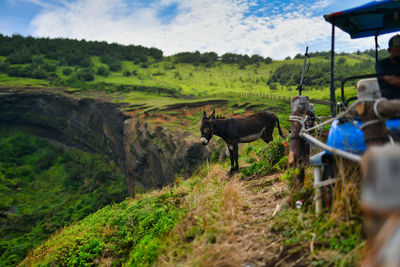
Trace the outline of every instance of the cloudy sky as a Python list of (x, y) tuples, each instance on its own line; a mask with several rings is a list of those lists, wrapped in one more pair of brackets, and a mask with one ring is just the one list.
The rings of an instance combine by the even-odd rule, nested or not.
[[(227, 52), (252, 55), (257, 54), (275, 59), (282, 59), (288, 56), (292, 57), (298, 53), (303, 54), (307, 45), (311, 51), (329, 51), (331, 27), (321, 15), (358, 6), (369, 2), (369, 0), (214, 0), (0, 0), (0, 34), (11, 35), (16, 33), (38, 37), (59, 37), (113, 42), (160, 48), (166, 56), (185, 51), (215, 52), (221, 55)], [(336, 43), (337, 51), (354, 51), (374, 48), (374, 42), (372, 38), (352, 40), (338, 29)], [(386, 48), (387, 36), (382, 36), (381, 41), (382, 47)]]

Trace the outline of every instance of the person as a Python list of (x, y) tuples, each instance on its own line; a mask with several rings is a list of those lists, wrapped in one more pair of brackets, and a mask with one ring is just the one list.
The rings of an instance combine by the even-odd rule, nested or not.
[(382, 97), (389, 99), (400, 99), (400, 36), (398, 33), (389, 40), (388, 50), (390, 54), (389, 57), (378, 61), (375, 66), (376, 73), (381, 76), (378, 77), (378, 81), (381, 91)]

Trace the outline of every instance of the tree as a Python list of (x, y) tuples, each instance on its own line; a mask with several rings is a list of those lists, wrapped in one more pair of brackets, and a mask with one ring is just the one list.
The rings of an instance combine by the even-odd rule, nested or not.
[(68, 76), (72, 73), (72, 69), (68, 67), (62, 69), (62, 74), (66, 76)]
[(7, 57), (7, 62), (9, 62), (11, 64), (22, 64), (31, 63), (32, 61), (32, 56), (30, 52), (27, 48), (24, 48), (15, 52), (14, 52)]
[(272, 58), (268, 57), (266, 57), (264, 61), (266, 64), (271, 64), (272, 62)]
[(107, 76), (109, 75), (110, 71), (104, 66), (100, 66), (97, 70), (96, 74), (102, 76), (106, 77)]
[(79, 69), (75, 74), (76, 78), (80, 80), (89, 81), (93, 81), (94, 79), (93, 70), (88, 68), (83, 68), (85, 69)]
[(7, 73), (9, 68), (9, 63), (0, 61), (0, 73)]

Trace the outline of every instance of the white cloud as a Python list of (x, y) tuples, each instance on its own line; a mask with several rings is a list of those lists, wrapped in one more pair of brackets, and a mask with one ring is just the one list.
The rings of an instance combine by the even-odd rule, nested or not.
[[(246, 54), (258, 54), (276, 59), (281, 59), (287, 56), (293, 56), (298, 53), (303, 53), (305, 46), (315, 44), (324, 40), (330, 35), (330, 25), (324, 21), (321, 15), (315, 15), (315, 11), (327, 6), (332, 0), (323, 0), (317, 1), (311, 6), (307, 4), (299, 4), (285, 7), (285, 13), (280, 15), (272, 14), (260, 17), (248, 13), (250, 9), (256, 5), (256, 0), (158, 0), (146, 5), (132, 5), (129, 1), (119, 0), (77, 0), (73, 2), (63, 1), (61, 5), (44, 8), (31, 23), (31, 28), (34, 36), (63, 37), (91, 40), (102, 40), (127, 44), (141, 45), (160, 48), (167, 55), (185, 51), (214, 51), (221, 55), (227, 52)], [(176, 4), (177, 8), (176, 16), (165, 24), (159, 16), (159, 11), (172, 4)], [(44, 3), (38, 0), (31, 0)]]

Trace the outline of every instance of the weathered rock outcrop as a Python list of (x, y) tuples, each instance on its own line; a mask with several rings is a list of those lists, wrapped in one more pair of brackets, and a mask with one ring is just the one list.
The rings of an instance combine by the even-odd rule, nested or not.
[(122, 112), (116, 104), (89, 99), (75, 99), (64, 95), (41, 92), (34, 92), (6, 90), (0, 90), (0, 123), (18, 125), (30, 128), (34, 133), (70, 146), (77, 147), (86, 151), (100, 153), (115, 161), (125, 174), (129, 194), (133, 197), (135, 185), (139, 185), (145, 188), (160, 187), (173, 182), (176, 174), (183, 172), (189, 174), (195, 170), (206, 159), (213, 147), (203, 147), (197, 139), (185, 138), (179, 133), (168, 132), (161, 127), (153, 129), (144, 121), (136, 117), (131, 117)]

